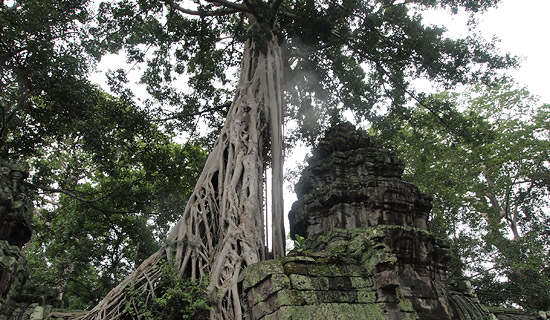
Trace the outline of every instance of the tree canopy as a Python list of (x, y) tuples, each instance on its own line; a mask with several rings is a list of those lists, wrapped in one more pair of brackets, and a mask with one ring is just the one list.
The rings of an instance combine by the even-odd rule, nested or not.
[(180, 214), (205, 160), (205, 153), (200, 146), (193, 144), (180, 145), (171, 141), (171, 136), (152, 121), (149, 114), (131, 102), (108, 94), (88, 81), (88, 72), (93, 65), (87, 57), (80, 37), (86, 24), (92, 20), (85, 1), (25, 1), (1, 6), (1, 92), (0, 155), (5, 160), (27, 162), (31, 167), (31, 179), (26, 183), (36, 191), (35, 236), (27, 248), (31, 277), (28, 283), (28, 292), (63, 301), (68, 308), (84, 308), (92, 306), (142, 261), (158, 248), (169, 228)]
[(445, 92), (431, 96), (426, 102), (430, 109), (419, 105), (408, 114), (391, 119), (394, 130), (387, 130), (381, 136), (388, 145), (394, 146), (406, 161), (408, 178), (424, 190), (433, 194), (435, 198), (432, 222), (432, 228), (451, 238), (457, 259), (452, 268), (455, 276), (471, 276), (482, 301), (491, 305), (518, 305), (530, 310), (546, 310), (550, 301), (544, 298), (549, 288), (548, 231), (548, 211), (550, 207), (549, 163), (550, 133), (549, 119), (550, 105), (540, 105), (528, 91), (509, 80), (504, 79), (490, 86), (476, 85), (463, 94)]
[[(315, 142), (315, 137), (331, 117), (338, 117), (344, 109), (351, 110), (358, 119), (372, 119), (380, 108), (397, 109), (405, 104), (408, 94), (416, 94), (410, 83), (412, 79), (427, 78), (448, 88), (460, 83), (488, 81), (496, 69), (512, 66), (517, 62), (513, 57), (499, 55), (494, 44), (474, 36), (455, 40), (444, 37), (444, 28), (423, 24), (421, 10), (437, 8), (478, 12), (495, 5), (495, 1), (373, 1), (348, 0), (344, 1), (192, 1), (152, 1), (116, 1), (99, 5), (97, 26), (90, 29), (96, 54), (126, 52), (129, 64), (144, 64), (140, 82), (145, 85), (155, 106), (175, 106), (158, 110), (160, 117), (178, 120), (177, 125), (185, 129), (193, 128), (193, 118), (184, 116), (201, 114), (216, 129), (225, 115), (224, 102), (232, 100), (237, 78), (231, 75), (239, 65), (244, 43), (249, 37), (265, 42), (266, 29), (271, 28), (278, 37), (283, 56), (285, 103), (285, 119), (296, 122), (297, 128), (287, 139), (308, 139)], [(122, 93), (128, 93), (126, 70), (114, 70), (111, 74), (112, 85)]]

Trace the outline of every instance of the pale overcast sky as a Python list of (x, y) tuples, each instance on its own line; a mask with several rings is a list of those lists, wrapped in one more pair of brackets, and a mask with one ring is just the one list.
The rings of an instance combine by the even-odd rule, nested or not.
[[(480, 22), (478, 28), (487, 40), (496, 35), (500, 40), (499, 46), (503, 52), (509, 52), (524, 58), (519, 69), (507, 71), (517, 82), (528, 87), (529, 91), (541, 97), (541, 102), (550, 103), (549, 81), (550, 77), (550, 58), (549, 54), (550, 44), (549, 40), (550, 22), (548, 15), (550, 11), (550, 0), (502, 0), (497, 8), (477, 16)], [(468, 16), (429, 15), (426, 19), (435, 24), (446, 26), (452, 35), (465, 36), (469, 30), (464, 26)]]
[(496, 34), (501, 40), (501, 48), (525, 58), (520, 69), (511, 73), (517, 81), (528, 86), (529, 90), (533, 93), (541, 96), (542, 102), (550, 103), (549, 81), (550, 77), (550, 58), (549, 54), (550, 48), (549, 36), (550, 28), (550, 20), (547, 16), (550, 12), (550, 0), (504, 0), (497, 10), (492, 10), (482, 17), (481, 29), (488, 33)]

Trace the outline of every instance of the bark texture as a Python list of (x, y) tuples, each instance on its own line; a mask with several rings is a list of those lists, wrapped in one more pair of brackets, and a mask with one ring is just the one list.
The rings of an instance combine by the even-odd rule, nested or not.
[(273, 245), (275, 256), (284, 256), (284, 229), (282, 225), (282, 136), (281, 131), (283, 106), (281, 84), (282, 75), (281, 52), (275, 36), (260, 48), (251, 39), (245, 44), (239, 84), (224, 126), (212, 152), (209, 157), (182, 216), (169, 234), (167, 244), (146, 260), (126, 279), (115, 288), (91, 311), (76, 319), (117, 319), (123, 316), (126, 301), (130, 299), (127, 288), (132, 286), (133, 290), (144, 290), (154, 297), (156, 280), (160, 276), (162, 261), (166, 261), (175, 265), (181, 276), (196, 279), (207, 276), (211, 279), (209, 294), (215, 301), (210, 319), (242, 319), (241, 300), (237, 284), (240, 272), (247, 266), (265, 259), (263, 208), (263, 174), (267, 147), (271, 144), (273, 164), (273, 222), (280, 225), (273, 227)]

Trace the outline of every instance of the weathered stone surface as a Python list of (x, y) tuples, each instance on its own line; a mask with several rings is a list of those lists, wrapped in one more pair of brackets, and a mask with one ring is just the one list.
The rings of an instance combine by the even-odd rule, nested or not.
[(259, 264), (255, 264), (246, 268), (246, 269), (241, 276), (243, 281), (242, 286), (244, 291), (246, 291), (250, 288), (256, 285), (262, 281), (266, 278), (271, 276), (274, 274), (283, 274), (283, 267), (282, 263), (278, 260), (269, 260)]
[(293, 289), (300, 290), (328, 290), (330, 285), (329, 283), (330, 281), (328, 277), (311, 277), (300, 274), (290, 274), (289, 276), (291, 285)]
[(302, 249), (282, 259), (263, 262), (250, 267), (244, 275), (243, 284), (249, 307), (246, 313), (251, 320), (266, 319), (388, 319), (392, 320), (413, 319), (430, 320), (443, 319), (472, 320), (503, 319), (510, 320), (547, 319), (546, 313), (536, 315), (506, 310), (490, 311), (480, 303), (465, 281), (460, 289), (450, 290), (447, 284), (446, 267), (448, 260), (448, 243), (432, 235), (426, 228), (427, 217), (431, 206), (429, 197), (420, 193), (414, 185), (402, 181), (403, 164), (394, 154), (374, 146), (363, 132), (357, 131), (348, 123), (332, 129), (320, 143), (296, 187), (298, 198), (289, 215), (292, 235), (298, 234), (307, 238)]
[(404, 163), (391, 152), (375, 146), (364, 132), (357, 131), (350, 123), (345, 123), (332, 128), (325, 136), (309, 160), (309, 166), (304, 170), (296, 188), (298, 199), (293, 205), (289, 217), (291, 228), (290, 232), (292, 237), (296, 234), (310, 238), (332, 228), (350, 229), (381, 225), (393, 225), (410, 226), (425, 229), (427, 216), (431, 208), (431, 197), (420, 192), (417, 187), (402, 180), (401, 176), (404, 168)]
[(0, 240), (0, 306), (2, 306), (10, 300), (14, 299), (20, 293), (25, 282), (28, 276), (28, 272), (26, 266), (26, 261), (21, 252), (20, 248), (14, 245), (10, 245), (6, 240)]
[[(264, 274), (264, 271), (251, 273), (247, 272), (243, 280), (249, 288), (245, 291), (250, 308), (248, 313), (252, 319), (299, 319), (303, 315), (316, 317), (317, 313), (311, 314), (311, 306), (317, 306), (326, 311), (327, 319), (332, 319), (333, 314), (345, 314), (347, 319), (369, 319), (378, 316), (382, 319), (417, 319), (418, 315), (411, 289), (402, 286), (401, 269), (395, 254), (388, 245), (384, 244), (386, 233), (384, 229), (392, 229), (396, 227), (379, 226), (369, 231), (359, 229), (349, 230), (335, 229), (317, 238), (318, 241), (307, 241), (304, 251), (285, 258), (265, 263), (267, 269), (274, 269), (273, 265), (282, 265), (284, 276), (288, 277), (290, 285), (286, 288), (269, 292), (263, 290), (273, 285), (265, 283), (273, 280), (269, 276), (254, 283), (253, 279), (261, 279), (254, 274)], [(349, 315), (346, 311), (364, 310), (377, 310), (374, 317), (370, 312), (366, 318), (361, 315)], [(333, 242), (331, 236), (338, 240), (339, 245), (331, 249), (312, 252), (309, 246), (325, 249)], [(346, 309), (344, 310), (330, 310), (331, 307)], [(256, 270), (264, 263), (253, 266)], [(279, 273), (281, 268), (275, 268)], [(430, 299), (429, 303), (434, 304)]]
[(13, 245), (21, 247), (29, 240), (31, 236), (32, 206), (29, 191), (23, 186), (23, 181), (28, 175), (28, 170), (24, 164), (7, 162), (0, 159), (0, 240), (4, 240)]
[(386, 319), (383, 314), (383, 310), (379, 304), (359, 304), (337, 303), (327, 303), (327, 304), (296, 306), (283, 306), (274, 313), (266, 316), (264, 320), (291, 320), (308, 320), (315, 319), (348, 320), (379, 320)]
[[(25, 188), (23, 181), (28, 175), (28, 170), (25, 165), (0, 160), (0, 318), (18, 319), (13, 315), (19, 314), (26, 319), (37, 319), (39, 313), (27, 309), (27, 304), (20, 306), (14, 301), (19, 295), (28, 276), (26, 261), (21, 252), (21, 248), (31, 237), (32, 204), (30, 192)], [(39, 308), (36, 310), (44, 310)]]

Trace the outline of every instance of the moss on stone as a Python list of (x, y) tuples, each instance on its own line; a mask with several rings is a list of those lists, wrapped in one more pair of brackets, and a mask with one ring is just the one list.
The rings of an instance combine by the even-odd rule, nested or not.
[(251, 306), (258, 304), (257, 303), (265, 301), (265, 299), (263, 295), (259, 291), (254, 288), (253, 288), (251, 289), (250, 289), (247, 295), (247, 298)]
[(286, 288), (290, 288), (290, 280), (286, 275), (282, 274), (273, 274), (270, 279), (271, 283), (271, 287), (274, 293), (275, 292)]
[(250, 288), (254, 286), (265, 279), (265, 278), (274, 274), (283, 274), (284, 272), (282, 264), (279, 260), (268, 260), (261, 263), (254, 264), (246, 268), (241, 275), (243, 282), (243, 290), (246, 291)]
[(304, 275), (296, 274), (290, 274), (289, 276), (292, 288), (298, 290), (327, 290), (329, 287), (329, 278), (325, 277), (309, 277)]
[(303, 254), (297, 254), (292, 256), (288, 256), (283, 258), (281, 258), (281, 262), (283, 265), (289, 262), (295, 262), (314, 263), (315, 261), (315, 259), (311, 257), (307, 256), (308, 255), (304, 252)]
[(289, 262), (284, 264), (284, 273), (288, 275), (290, 274), (294, 274), (309, 275), (308, 265), (303, 263), (297, 262)]
[(40, 320), (44, 319), (44, 307), (38, 305), (34, 307), (34, 308), (31, 315), (30, 314), (29, 320)]
[(357, 291), (357, 302), (360, 303), (372, 303), (377, 301), (377, 297), (376, 292), (370, 289), (363, 289)]
[(350, 279), (352, 287), (355, 289), (359, 289), (368, 288), (372, 287), (373, 284), (371, 279), (370, 278), (354, 276), (352, 276), (348, 279)]
[[(396, 294), (398, 301), (398, 305), (400, 309), (401, 310), (407, 312), (414, 312), (412, 301), (405, 297), (403, 291), (406, 288), (398, 287), (396, 289)], [(407, 287), (408, 291), (410, 291), (409, 287), (408, 289)]]
[(331, 264), (317, 263), (319, 264), (314, 264), (309, 266), (309, 274), (313, 276), (341, 276), (345, 275), (344, 271), (339, 267), (335, 265)]
[(311, 296), (306, 295), (303, 291), (293, 290), (283, 290), (278, 293), (277, 298), (277, 302), (279, 306), (298, 306), (306, 304), (306, 297), (310, 298), (310, 301), (307, 301), (307, 303), (316, 303), (316, 301), (311, 301)]
[(298, 306), (291, 306), (281, 307), (278, 312), (277, 317), (272, 319), (287, 320), (303, 320), (320, 319), (343, 320), (384, 320), (383, 312), (379, 304), (359, 304), (337, 303), (327, 303), (325, 304)]

